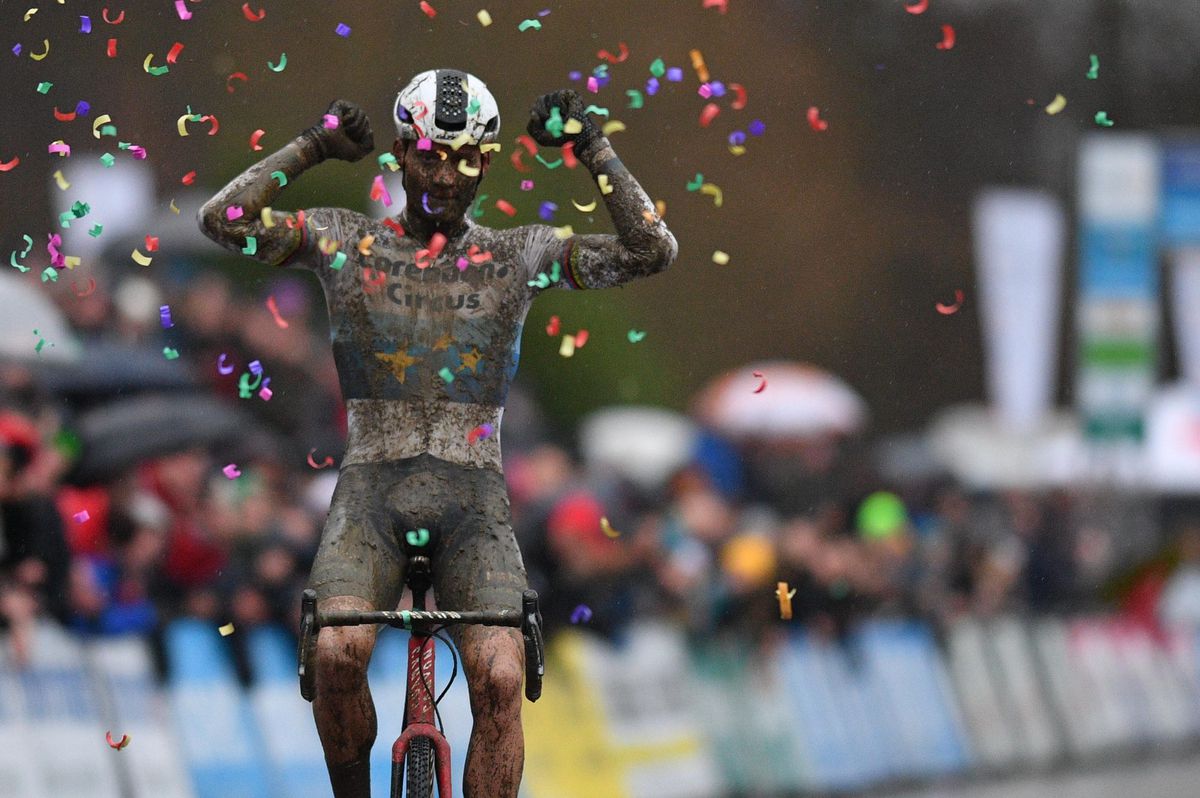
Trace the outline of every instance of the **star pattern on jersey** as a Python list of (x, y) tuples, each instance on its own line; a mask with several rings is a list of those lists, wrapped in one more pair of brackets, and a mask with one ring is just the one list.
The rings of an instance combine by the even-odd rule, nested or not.
[(416, 364), (420, 359), (412, 357), (408, 354), (407, 346), (393, 353), (375, 352), (376, 358), (388, 364), (393, 374), (401, 384), (405, 384), (406, 380), (406, 369)]
[(454, 342), (453, 338), (449, 333), (445, 333), (434, 344), (431, 351), (447, 351)]
[(471, 352), (463, 353), (459, 355), (462, 364), (458, 369), (460, 372), (469, 368), (473, 374), (478, 374), (479, 363), (483, 356), (481, 352), (473, 346)]

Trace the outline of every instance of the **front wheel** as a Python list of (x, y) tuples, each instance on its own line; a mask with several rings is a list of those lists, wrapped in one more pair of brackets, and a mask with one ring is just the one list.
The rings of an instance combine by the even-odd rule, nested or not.
[(405, 798), (432, 798), (434, 782), (434, 755), (432, 743), (427, 737), (415, 737), (410, 741), (404, 764), (393, 763), (392, 798), (401, 798), (400, 788), (403, 779)]

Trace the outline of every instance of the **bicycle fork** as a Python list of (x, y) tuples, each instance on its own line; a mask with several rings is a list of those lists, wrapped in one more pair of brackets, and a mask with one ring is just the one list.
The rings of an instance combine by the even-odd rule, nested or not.
[(447, 740), (434, 723), (434, 708), (435, 642), (433, 637), (412, 634), (408, 644), (408, 660), (406, 722), (402, 733), (393, 744), (392, 751), (393, 773), (403, 773), (406, 755), (413, 739), (420, 737), (429, 738), (433, 749), (438, 793), (439, 798), (451, 798), (451, 761), (450, 750)]

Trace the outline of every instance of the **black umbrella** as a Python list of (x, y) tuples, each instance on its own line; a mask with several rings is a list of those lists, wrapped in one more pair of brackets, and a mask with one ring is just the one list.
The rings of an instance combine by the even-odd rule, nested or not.
[(194, 388), (198, 383), (182, 360), (167, 360), (161, 350), (118, 342), (91, 342), (84, 345), (81, 358), (73, 363), (44, 364), (38, 372), (42, 382), (49, 391), (59, 396), (82, 400), (111, 397), (115, 395)]
[(161, 396), (155, 395), (116, 401), (82, 414), (73, 425), (81, 442), (81, 455), (69, 479), (79, 485), (109, 480), (142, 461), (196, 447), (235, 447), (244, 453), (246, 441), (263, 438), (262, 430), (246, 413), (236, 406), (207, 396)]

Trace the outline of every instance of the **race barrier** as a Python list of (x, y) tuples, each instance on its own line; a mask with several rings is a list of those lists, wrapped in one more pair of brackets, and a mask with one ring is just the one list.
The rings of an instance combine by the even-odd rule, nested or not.
[[(766, 656), (726, 637), (689, 642), (678, 629), (658, 622), (637, 622), (615, 643), (581, 629), (566, 630), (550, 642), (543, 698), (525, 708), (526, 764), (522, 798), (717, 798), (730, 795), (785, 796), (850, 792), (891, 784), (1017, 772), (1196, 745), (1200, 736), (1200, 634), (1150, 632), (1109, 617), (1069, 619), (965, 619), (936, 640), (928, 625), (911, 621), (873, 621), (837, 641), (795, 628)], [(190, 798), (327, 796), (327, 780), (310, 708), (296, 689), (294, 640), (280, 628), (238, 630), (250, 687), (238, 681), (230, 641), (206, 623), (179, 620), (165, 630), (163, 644), (168, 673), (165, 685), (156, 678), (148, 645), (137, 637), (83, 641), (50, 625), (39, 628), (28, 665), (15, 667), (5, 640), (0, 649), (0, 795), (16, 798)], [(376, 794), (387, 795), (390, 744), (400, 729), (407, 634), (385, 629), (368, 672), (379, 715), (379, 737), (371, 758)], [(458, 797), (472, 719), (462, 667), (438, 708), (453, 750), (454, 792)], [(446, 686), (454, 666), (450, 651), (438, 642), (438, 688)], [(121, 751), (108, 747), (106, 732), (131, 738)]]

